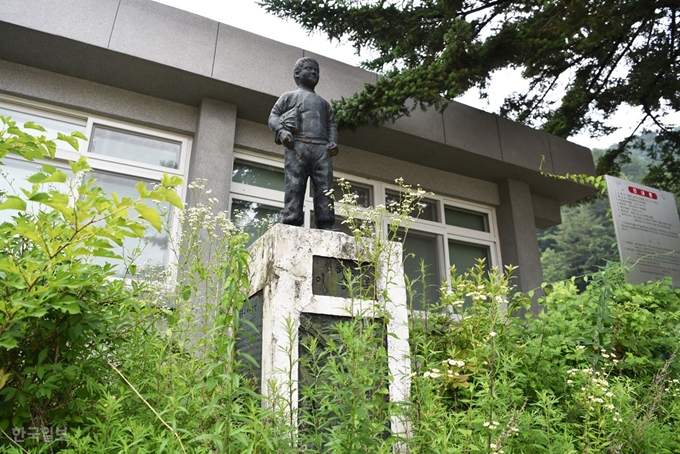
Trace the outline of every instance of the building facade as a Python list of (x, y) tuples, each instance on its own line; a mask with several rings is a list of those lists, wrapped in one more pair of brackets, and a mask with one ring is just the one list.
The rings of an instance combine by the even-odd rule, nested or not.
[[(327, 100), (350, 96), (377, 79), (375, 74), (149, 0), (5, 0), (0, 11), (0, 113), (21, 122), (31, 120), (46, 127), (50, 133), (80, 131), (89, 138), (80, 151), (87, 156), (102, 187), (120, 194), (134, 193), (136, 181), (157, 182), (163, 173), (181, 176), (187, 183), (202, 178), (220, 209), (239, 214), (246, 224), (265, 218), (275, 221), (283, 204), (283, 152), (266, 125), (269, 111), (280, 94), (295, 88), (291, 70), (298, 57), (312, 56), (320, 63), (322, 79), (316, 91)], [(411, 116), (381, 127), (366, 126), (355, 131), (340, 131), (340, 153), (334, 160), (335, 175), (351, 182), (361, 205), (389, 204), (399, 189), (394, 179), (401, 178), (436, 194), (425, 201), (424, 212), (410, 230), (404, 249), (416, 255), (406, 266), (406, 273), (415, 275), (421, 258), (428, 266), (428, 292), (436, 292), (450, 265), (463, 269), (483, 257), (492, 265), (518, 264), (517, 287), (524, 291), (539, 287), (542, 278), (536, 230), (560, 223), (559, 207), (593, 193), (591, 188), (572, 182), (547, 177), (541, 172), (595, 174), (589, 149), (454, 101), (444, 112), (415, 110)], [(161, 234), (145, 248), (142, 259), (160, 264), (170, 261), (166, 239)], [(17, 182), (33, 169), (25, 163), (5, 158), (5, 168)], [(57, 151), (63, 166), (80, 155), (64, 147)], [(314, 225), (311, 198), (305, 204), (305, 226)]]

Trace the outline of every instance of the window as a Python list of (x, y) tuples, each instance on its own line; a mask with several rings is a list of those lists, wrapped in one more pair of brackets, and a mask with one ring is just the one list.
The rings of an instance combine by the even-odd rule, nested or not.
[[(56, 163), (50, 163), (70, 172), (67, 162), (85, 155), (93, 169), (89, 175), (108, 193), (114, 192), (122, 197), (138, 197), (135, 185), (141, 180), (151, 187), (160, 182), (163, 173), (178, 175), (186, 180), (191, 139), (188, 137), (148, 128), (25, 101), (17, 98), (1, 97), (0, 102), (0, 115), (9, 116), (20, 125), (32, 121), (46, 128), (46, 137), (56, 137), (57, 132), (68, 133), (77, 130), (89, 138), (87, 142), (80, 141), (80, 153), (76, 151), (63, 141), (57, 141)], [(179, 227), (172, 223), (172, 211), (167, 203), (160, 206), (161, 213), (167, 216), (171, 227), (171, 233), (165, 232), (160, 233), (151, 227), (147, 231), (147, 235), (141, 242), (137, 239), (128, 239), (120, 252), (130, 253), (139, 247), (139, 255), (134, 263), (153, 267), (164, 266), (170, 263), (169, 235)], [(15, 192), (30, 186), (25, 180), (27, 176), (36, 172), (42, 163), (32, 163), (9, 156), (4, 159), (3, 169), (9, 173), (9, 181), (0, 178), (0, 191)], [(12, 214), (5, 211), (0, 214), (0, 221), (7, 220)], [(118, 266), (118, 274), (123, 275), (126, 271)], [(111, 259), (99, 259), (103, 261), (117, 262)]]
[(489, 225), (488, 214), (478, 212), (450, 206), (445, 206), (445, 222), (449, 225), (485, 232), (489, 232)]
[[(449, 279), (449, 266), (455, 265), (457, 273), (462, 273), (476, 265), (478, 259), (484, 259), (486, 268), (501, 264), (494, 208), (438, 196), (422, 200), (420, 214), (410, 228), (404, 242), (405, 273), (412, 284), (414, 310), (422, 310), (427, 303), (435, 302), (438, 298), (441, 284)], [(282, 162), (239, 151), (235, 158), (231, 189), (231, 213), (234, 220), (256, 236), (263, 234), (269, 224), (280, 221), (280, 211), (283, 207), (284, 175)], [(336, 177), (350, 181), (358, 205), (362, 207), (399, 201), (398, 186), (336, 172)], [(314, 226), (312, 191), (309, 187), (305, 205), (305, 226)], [(351, 233), (337, 215), (335, 228), (346, 233)], [(337, 200), (342, 199), (342, 192), (337, 182), (333, 189)], [(426, 275), (421, 279), (421, 262), (425, 267)]]
[[(266, 159), (258, 156), (241, 153), (237, 153), (234, 162), (231, 189), (231, 218), (233, 222), (251, 235), (250, 240), (251, 244), (267, 230), (268, 226), (281, 221), (281, 211), (283, 207), (285, 184), (285, 177), (282, 162)], [(357, 205), (364, 207), (372, 205), (372, 189), (371, 185), (351, 180), (351, 191), (356, 197)], [(310, 183), (304, 205), (305, 226), (315, 226), (315, 221), (313, 206), (313, 193)], [(348, 227), (342, 223), (343, 217), (337, 216), (333, 228), (345, 233), (351, 234)], [(338, 200), (342, 198), (342, 190), (336, 179), (334, 186), (335, 196)], [(334, 176), (338, 178), (343, 177), (336, 172)]]
[(415, 230), (410, 230), (403, 241), (404, 267), (404, 273), (410, 282), (413, 295), (412, 303), (414, 308), (421, 310), (425, 308), (427, 304), (437, 301), (441, 284), (442, 272), (440, 265), (439, 241), (437, 235), (425, 233)]
[[(479, 259), (483, 259), (487, 270), (492, 266), (499, 266), (501, 262), (495, 219), (495, 213), (492, 208), (474, 205), (443, 197), (431, 203), (432, 207), (424, 211), (430, 213), (425, 219), (421, 216), (414, 222), (408, 233), (404, 250), (412, 256), (405, 258), (405, 273), (412, 281), (420, 277), (420, 262), (425, 263), (428, 274), (425, 278), (426, 288), (421, 284), (413, 286), (413, 310), (424, 310), (424, 303), (431, 303), (437, 300), (441, 283), (450, 281), (449, 268), (455, 266), (456, 275), (461, 275), (477, 264)], [(422, 239), (415, 240), (421, 247), (409, 247), (410, 236), (430, 235), (430, 244), (437, 244), (437, 256), (431, 252), (432, 246), (425, 249)], [(443, 222), (435, 222), (436, 219), (443, 219)], [(443, 212), (443, 217), (437, 214)]]
[(89, 153), (125, 160), (171, 169), (178, 169), (180, 160), (182, 144), (178, 141), (173, 141), (133, 132), (116, 129), (95, 124), (92, 129), (89, 146)]

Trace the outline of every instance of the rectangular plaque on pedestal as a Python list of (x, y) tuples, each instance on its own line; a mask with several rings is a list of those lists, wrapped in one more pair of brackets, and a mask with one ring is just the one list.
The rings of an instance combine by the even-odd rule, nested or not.
[(346, 274), (348, 271), (352, 280), (356, 282), (357, 289), (362, 297), (369, 298), (374, 298), (374, 267), (367, 264), (360, 265), (354, 260), (341, 259), (313, 255), (312, 269), (313, 273), (312, 280), (312, 294), (345, 298), (351, 298), (350, 292), (350, 288), (346, 280)]
[(262, 345), (263, 309), (263, 291), (259, 291), (251, 296), (248, 303), (243, 306), (239, 312), (240, 323), (237, 335), (236, 349), (238, 353), (240, 362), (247, 372), (247, 375), (257, 381), (259, 390), (259, 385), (261, 373)]

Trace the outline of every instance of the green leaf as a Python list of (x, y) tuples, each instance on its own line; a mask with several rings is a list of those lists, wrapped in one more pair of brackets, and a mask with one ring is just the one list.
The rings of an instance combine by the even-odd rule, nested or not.
[(17, 347), (18, 345), (18, 340), (15, 338), (8, 335), (3, 335), (0, 339), (0, 347), (6, 349), (6, 350), (10, 350)]
[(25, 123), (23, 127), (26, 129), (32, 129), (37, 130), (43, 132), (47, 132), (47, 130), (43, 127), (34, 123), (35, 122), (30, 121)]
[(181, 209), (183, 206), (181, 199), (178, 194), (174, 190), (169, 188), (162, 187), (147, 193), (142, 197), (147, 198), (154, 200), (162, 201), (166, 201), (170, 203), (174, 206)]
[(124, 258), (119, 254), (117, 254), (109, 249), (96, 248), (81, 255), (91, 255), (97, 257), (101, 257), (121, 260)]
[(7, 132), (10, 134), (18, 136), (22, 136), (25, 135), (21, 129), (15, 126), (11, 126), (7, 128)]
[(170, 188), (180, 186), (183, 184), (183, 180), (181, 177), (174, 175), (163, 174), (162, 178), (161, 179), (161, 185), (166, 188)]
[(44, 145), (48, 153), (48, 156), (53, 159), (55, 157), (56, 153), (56, 147), (57, 149), (55, 142), (51, 140), (44, 142)]
[(87, 159), (83, 157), (81, 157), (81, 158), (74, 162), (69, 162), (71, 169), (74, 174), (91, 170), (91, 168), (87, 161)]
[(46, 175), (45, 173), (37, 173), (28, 177), (27, 181), (34, 184), (57, 183), (63, 183), (67, 181), (68, 177), (62, 170), (56, 170), (50, 174)]
[(72, 133), (71, 131), (71, 136), (82, 140), (85, 141), (87, 141), (87, 137), (83, 134), (82, 133), (77, 131), (73, 131)]
[(70, 135), (66, 135), (62, 133), (58, 133), (57, 136), (58, 139), (67, 142), (73, 148), (77, 151), (79, 150), (79, 146), (78, 139), (75, 137)]
[(0, 202), (0, 210), (10, 209), (24, 211), (27, 207), (26, 202), (22, 199), (16, 196), (8, 195), (4, 201)]
[(153, 227), (160, 232), (162, 229), (162, 220), (157, 210), (148, 206), (142, 202), (136, 202), (134, 206), (135, 209), (143, 219), (149, 223)]
[(65, 368), (63, 372), (65, 377), (70, 380), (73, 380), (78, 375), (77, 373), (79, 369), (76, 365), (70, 365)]
[(0, 369), (0, 389), (2, 389), (7, 382), (11, 376), (11, 372), (5, 372), (4, 369)]
[(140, 181), (134, 186), (137, 188), (140, 198), (146, 198), (148, 193), (148, 189), (145, 183)]
[(70, 339), (73, 340), (77, 339), (81, 334), (83, 331), (83, 326), (81, 323), (77, 323), (68, 330), (68, 334)]
[(79, 314), (81, 311), (78, 301), (74, 298), (70, 297), (71, 298), (57, 300), (52, 302), (52, 307), (61, 310), (62, 312), (66, 312), (72, 315)]
[(46, 357), (48, 352), (47, 348), (44, 349), (39, 352), (38, 357), (38, 362), (39, 364), (43, 362), (44, 361)]

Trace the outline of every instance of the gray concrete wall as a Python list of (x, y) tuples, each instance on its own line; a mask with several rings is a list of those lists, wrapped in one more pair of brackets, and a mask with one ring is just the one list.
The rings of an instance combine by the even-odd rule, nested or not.
[[(407, 184), (419, 184), (426, 190), (431, 191), (439, 195), (447, 196), (496, 207), (499, 203), (498, 189), (495, 183), (456, 174), (425, 166), (409, 163), (393, 158), (352, 147), (342, 146), (340, 152), (333, 160), (334, 170), (384, 182), (393, 183), (396, 178), (403, 177)], [(265, 154), (283, 159), (283, 148), (275, 144), (273, 134), (266, 125), (239, 119), (237, 125), (235, 142), (237, 146), (243, 149)]]
[(189, 182), (199, 178), (207, 179), (206, 190), (212, 190), (211, 197), (218, 199), (215, 209), (222, 211), (229, 211), (228, 202), (233, 164), (234, 142), (236, 127), (236, 106), (211, 99), (204, 99), (200, 108), (197, 125), (197, 133), (194, 140), (191, 161), (189, 171)]
[(526, 183), (513, 180), (506, 180), (499, 183), (500, 204), (496, 211), (499, 231), (500, 246), (504, 265), (519, 265), (520, 267), (515, 273), (516, 278), (515, 282), (519, 289), (525, 292), (534, 289), (539, 289), (542, 282), (542, 271), (538, 246), (536, 227), (534, 220), (532, 196)]
[[(282, 155), (265, 123), (272, 105), (281, 93), (295, 88), (292, 75), (294, 60), (306, 55), (316, 57), (322, 69), (318, 93), (328, 100), (351, 96), (378, 79), (375, 74), (217, 22), (147, 0), (4, 0), (0, 9), (0, 92), (85, 112), (193, 136), (194, 140), (188, 179), (207, 178), (221, 209), (227, 209), (234, 146), (274, 155)], [(337, 170), (386, 182), (401, 177), (439, 194), (497, 207), (503, 262), (523, 265), (519, 274), (520, 289), (527, 290), (540, 285), (541, 275), (535, 228), (559, 223), (559, 206), (593, 193), (593, 189), (574, 182), (549, 178), (541, 172), (595, 174), (590, 150), (567, 141), (453, 101), (444, 112), (415, 110), (410, 116), (383, 127), (368, 126), (340, 133), (341, 153), (334, 162)]]
[(0, 60), (0, 93), (6, 94), (80, 111), (86, 113), (99, 115), (183, 134), (193, 135), (196, 130), (197, 108), (117, 88), (9, 62)]

